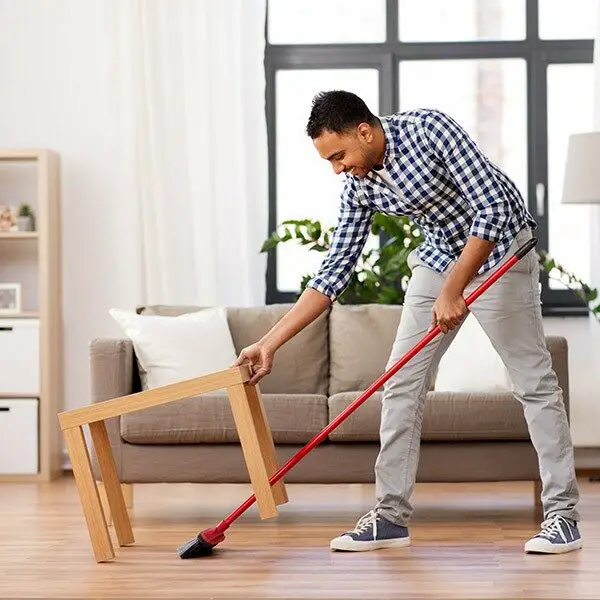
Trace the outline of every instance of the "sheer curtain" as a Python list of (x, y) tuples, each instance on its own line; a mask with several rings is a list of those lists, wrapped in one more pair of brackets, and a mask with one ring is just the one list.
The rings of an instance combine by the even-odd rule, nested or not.
[(255, 305), (264, 303), (265, 257), (258, 252), (267, 231), (267, 151), (264, 106), (264, 40), (265, 0), (108, 0), (105, 24), (108, 53), (108, 77), (114, 92), (111, 100), (120, 140), (120, 170), (125, 176), (131, 196), (138, 206), (142, 249), (142, 277), (145, 302), (214, 305)]
[[(592, 282), (594, 286), (600, 287), (600, 206), (590, 206), (591, 217), (591, 268)], [(598, 18), (596, 26), (596, 35), (594, 45), (594, 130), (600, 130), (600, 11), (598, 11)]]

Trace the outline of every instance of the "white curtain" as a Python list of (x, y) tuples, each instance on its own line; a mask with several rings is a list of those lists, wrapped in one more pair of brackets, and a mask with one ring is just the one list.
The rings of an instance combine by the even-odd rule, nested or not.
[(120, 170), (128, 179), (128, 188), (138, 204), (141, 231), (144, 302), (153, 303), (244, 306), (264, 304), (265, 256), (258, 252), (267, 232), (267, 151), (264, 106), (264, 36), (265, 0), (108, 0), (106, 16), (106, 36), (109, 43), (108, 76), (114, 90), (112, 110), (118, 125), (122, 152)]
[[(591, 276), (593, 285), (600, 287), (600, 206), (590, 206), (591, 220), (590, 218), (591, 234)], [(596, 29), (596, 35), (594, 43), (594, 129), (600, 132), (600, 11), (598, 9)]]

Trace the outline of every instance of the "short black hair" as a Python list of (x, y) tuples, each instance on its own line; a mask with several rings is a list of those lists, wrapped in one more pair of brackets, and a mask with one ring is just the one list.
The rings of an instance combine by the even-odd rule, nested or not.
[(336, 90), (318, 93), (313, 99), (311, 112), (306, 129), (308, 136), (314, 139), (320, 136), (324, 129), (340, 134), (363, 122), (373, 125), (379, 122), (376, 116), (372, 114), (364, 101), (357, 95), (347, 91)]

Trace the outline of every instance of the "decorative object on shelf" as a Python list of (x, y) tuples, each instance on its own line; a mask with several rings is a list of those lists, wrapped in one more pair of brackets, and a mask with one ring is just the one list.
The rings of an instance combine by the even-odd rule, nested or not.
[(35, 219), (34, 212), (31, 206), (26, 203), (22, 203), (19, 208), (17, 219), (17, 227), (18, 231), (35, 231)]
[(21, 311), (21, 283), (0, 283), (0, 314), (9, 315), (19, 314)]
[(16, 216), (14, 208), (10, 206), (6, 205), (0, 205), (0, 232), (16, 231)]

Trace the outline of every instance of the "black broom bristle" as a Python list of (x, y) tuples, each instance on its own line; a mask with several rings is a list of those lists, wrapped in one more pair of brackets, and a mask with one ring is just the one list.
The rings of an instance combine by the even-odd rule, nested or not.
[(214, 545), (203, 539), (201, 535), (200, 535), (187, 542), (178, 548), (178, 554), (183, 559), (187, 559), (207, 556), (211, 554), (214, 547)]

